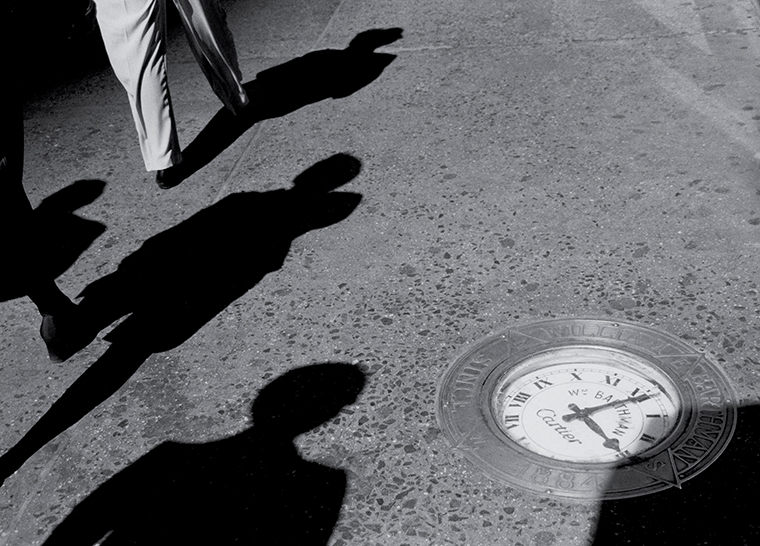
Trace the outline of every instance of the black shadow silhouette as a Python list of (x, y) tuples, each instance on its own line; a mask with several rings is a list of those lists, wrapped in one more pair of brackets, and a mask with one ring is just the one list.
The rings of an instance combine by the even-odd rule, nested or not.
[(347, 482), (345, 471), (302, 459), (293, 443), (295, 437), (335, 417), (343, 407), (355, 402), (365, 383), (364, 373), (356, 366), (340, 363), (324, 363), (293, 369), (263, 387), (252, 408), (254, 426), (234, 436), (208, 443), (192, 444), (165, 442), (111, 478), (77, 506), (53, 532), (44, 545), (93, 545), (108, 534), (103, 546), (120, 544), (163, 545), (173, 544), (190, 545), (274, 544), (308, 546), (326, 545), (339, 516)]
[(674, 488), (641, 497), (603, 502), (593, 546), (633, 545), (638, 546), (699, 546), (736, 546), (760, 544), (760, 525), (759, 508), (760, 474), (757, 463), (760, 446), (760, 408), (756, 406), (738, 407), (737, 429), (724, 453), (703, 472), (683, 484), (681, 489)]
[[(11, 22), (3, 30), (9, 37), (10, 48), (2, 51), (14, 51), (15, 71), (3, 73), (6, 78), (17, 77), (19, 86), (23, 87), (26, 96), (43, 96), (60, 91), (60, 85), (108, 69), (108, 59), (92, 12), (88, 12), (89, 0), (45, 0), (33, 3), (10, 0), (1, 4), (0, 19), (6, 19)], [(26, 47), (20, 48), (15, 45), (23, 42), (33, 35), (35, 39)]]
[(32, 213), (33, 233), (22, 232), (9, 236), (9, 244), (4, 245), (0, 260), (4, 264), (12, 264), (12, 267), (5, 267), (0, 285), (0, 301), (5, 301), (27, 295), (30, 285), (39, 280), (52, 280), (64, 273), (106, 228), (104, 224), (93, 220), (84, 219), (72, 212), (95, 201), (102, 194), (106, 183), (98, 180), (80, 180), (45, 198)]
[(104, 338), (113, 344), (63, 394), (21, 440), (0, 458), (0, 479), (4, 480), (40, 448), (117, 391), (151, 354), (168, 350), (179, 346), (222, 310), (253, 287), (268, 273), (278, 270), (286, 257), (293, 239), (311, 230), (328, 226), (348, 217), (361, 200), (360, 194), (330, 191), (348, 182), (358, 174), (361, 164), (355, 157), (337, 154), (310, 167), (295, 179), (293, 188), (262, 193), (252, 192), (232, 194), (177, 225), (151, 238), (119, 265), (117, 271), (94, 282), (83, 291), (79, 314), (89, 332), (88, 341), (118, 318), (130, 314)]
[(358, 34), (344, 51), (330, 49), (315, 51), (259, 73), (256, 79), (243, 85), (252, 101), (245, 114), (236, 116), (225, 109), (220, 110), (207, 125), (183, 151), (183, 162), (177, 167), (182, 178), (187, 178), (210, 162), (257, 122), (286, 115), (304, 106), (329, 98), (345, 98), (375, 80), (397, 56), (391, 54), (374, 52), (376, 48), (389, 44), (401, 38), (402, 30), (398, 28), (369, 30)]

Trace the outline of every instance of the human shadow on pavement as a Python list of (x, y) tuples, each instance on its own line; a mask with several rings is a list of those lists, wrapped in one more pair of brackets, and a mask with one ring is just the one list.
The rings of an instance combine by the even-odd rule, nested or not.
[[(23, 230), (19, 233), (6, 233), (7, 241), (0, 252), (0, 263), (4, 264), (0, 289), (0, 301), (6, 301), (27, 295), (27, 290), (34, 280), (45, 280), (57, 278), (72, 266), (79, 257), (106, 228), (105, 224), (76, 215), (74, 211), (95, 201), (102, 194), (106, 183), (98, 180), (79, 180), (44, 199), (32, 213), (32, 232), (28, 231), (20, 226), (9, 226)], [(6, 216), (14, 211), (5, 211)]]
[(295, 437), (317, 427), (338, 415), (342, 408), (355, 402), (365, 383), (365, 375), (357, 366), (341, 363), (323, 363), (292, 369), (263, 387), (252, 406), (253, 426), (233, 436), (206, 443), (165, 442), (112, 477), (86, 498), (58, 525), (44, 544), (73, 546), (98, 544), (183, 545), (281, 544), (311, 546), (326, 545), (339, 518), (347, 481), (345, 471), (301, 458), (293, 442)]
[(139, 249), (123, 260), (116, 271), (90, 284), (82, 293), (79, 314), (83, 329), (88, 333), (81, 346), (86, 345), (100, 331), (120, 318), (129, 315), (103, 338), (112, 344), (63, 394), (17, 444), (0, 458), (0, 481), (12, 474), (34, 453), (117, 391), (135, 372), (150, 355), (178, 347), (221, 311), (252, 288), (267, 274), (281, 267), (295, 238), (311, 230), (327, 227), (348, 217), (361, 201), (361, 194), (332, 191), (353, 179), (360, 172), (361, 162), (350, 155), (336, 154), (313, 165), (296, 177), (292, 189), (263, 192), (243, 192), (230, 195), (175, 226), (145, 241)]
[[(593, 546), (631, 545), (644, 546), (752, 545), (760, 543), (760, 470), (757, 465), (760, 448), (760, 408), (756, 406), (743, 406), (738, 408), (737, 426), (732, 439), (723, 453), (701, 473), (682, 484), (680, 489), (675, 487), (649, 495), (627, 499), (603, 501)], [(703, 448), (696, 441), (691, 449), (693, 454), (699, 454)]]
[(222, 108), (184, 150), (182, 163), (176, 166), (183, 179), (188, 177), (209, 163), (255, 124), (264, 120), (284, 116), (307, 105), (329, 98), (345, 98), (375, 80), (397, 56), (391, 54), (374, 52), (377, 48), (391, 43), (401, 38), (402, 28), (368, 30), (357, 35), (344, 50), (329, 49), (314, 51), (280, 65), (260, 72), (255, 79), (243, 85), (252, 102), (245, 113), (237, 116)]

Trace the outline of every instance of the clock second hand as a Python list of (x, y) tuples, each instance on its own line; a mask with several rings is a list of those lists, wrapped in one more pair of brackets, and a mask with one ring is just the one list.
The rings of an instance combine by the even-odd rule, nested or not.
[(617, 400), (596, 406), (582, 409), (575, 404), (569, 404), (568, 407), (575, 413), (567, 414), (562, 416), (563, 421), (568, 422), (577, 419), (582, 419), (593, 413), (606, 408), (611, 407), (628, 402), (640, 402), (652, 397), (646, 393), (635, 397), (631, 397), (621, 400)]

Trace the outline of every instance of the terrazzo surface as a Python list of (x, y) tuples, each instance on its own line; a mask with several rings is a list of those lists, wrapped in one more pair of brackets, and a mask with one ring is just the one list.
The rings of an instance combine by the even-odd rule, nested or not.
[[(305, 60), (277, 104), (208, 163), (174, 190), (161, 191), (143, 169), (126, 98), (103, 59), (27, 91), (25, 186), (35, 205), (78, 181), (98, 196), (71, 214), (104, 230), (57, 281), (72, 298), (110, 273), (136, 301), (132, 316), (104, 330), (92, 344), (62, 365), (50, 363), (37, 333), (38, 317), (30, 300), (22, 297), (0, 304), (0, 452), (12, 447), (84, 372), (123, 346), (143, 348), (147, 355), (116, 393), (40, 450), (0, 487), (0, 546), (43, 545), (75, 508), (142, 460), (155, 460), (165, 447), (231, 445), (259, 425), (250, 410), (261, 389), (290, 370), (329, 362), (347, 363), (364, 373), (364, 390), (335, 417), (295, 439), (301, 459), (344, 471), (346, 487), (329, 545), (454, 545), (567, 546), (625, 544), (735, 544), (750, 544), (760, 536), (750, 502), (731, 512), (725, 507), (755, 487), (753, 426), (760, 379), (758, 248), (760, 244), (760, 13), (753, 1), (502, 1), (358, 0), (224, 1), (247, 82), (263, 71), (317, 50), (330, 54)], [(705, 352), (727, 374), (740, 400), (739, 429), (723, 461), (677, 490), (629, 501), (573, 500), (542, 496), (490, 480), (443, 436), (436, 415), (437, 388), (446, 369), (476, 341), (510, 327), (555, 317), (603, 317), (659, 328)], [(192, 58), (180, 30), (172, 26), (169, 53), (171, 87), (183, 146), (192, 142), (221, 108)], [(343, 185), (305, 201), (282, 196), (325, 162), (355, 168)], [(404, 35), (360, 60), (339, 53), (363, 30), (399, 28)], [(187, 520), (172, 512), (165, 524), (248, 536), (246, 521)], [(321, 78), (345, 82), (353, 92), (331, 99)], [(159, 256), (172, 251), (191, 269), (174, 268)], [(369, 82), (356, 75), (366, 67), (378, 67)], [(232, 486), (228, 494), (246, 504), (246, 493)], [(185, 234), (206, 234), (198, 244)], [(212, 465), (200, 474), (215, 479)]]

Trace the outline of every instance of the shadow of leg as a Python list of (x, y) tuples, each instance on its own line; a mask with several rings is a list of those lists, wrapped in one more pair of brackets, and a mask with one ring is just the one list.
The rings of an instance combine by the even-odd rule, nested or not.
[[(252, 111), (250, 115), (234, 115), (225, 108), (217, 112), (209, 122), (189, 145), (183, 151), (183, 162), (173, 168), (179, 169), (178, 178), (186, 179), (209, 163), (231, 145), (259, 120)], [(254, 82), (245, 85), (246, 91), (250, 89)]]
[(139, 368), (152, 353), (144, 350), (113, 345), (78, 378), (23, 437), (20, 441), (0, 458), (0, 483), (15, 472), (35, 453), (50, 441), (66, 430), (115, 393)]

